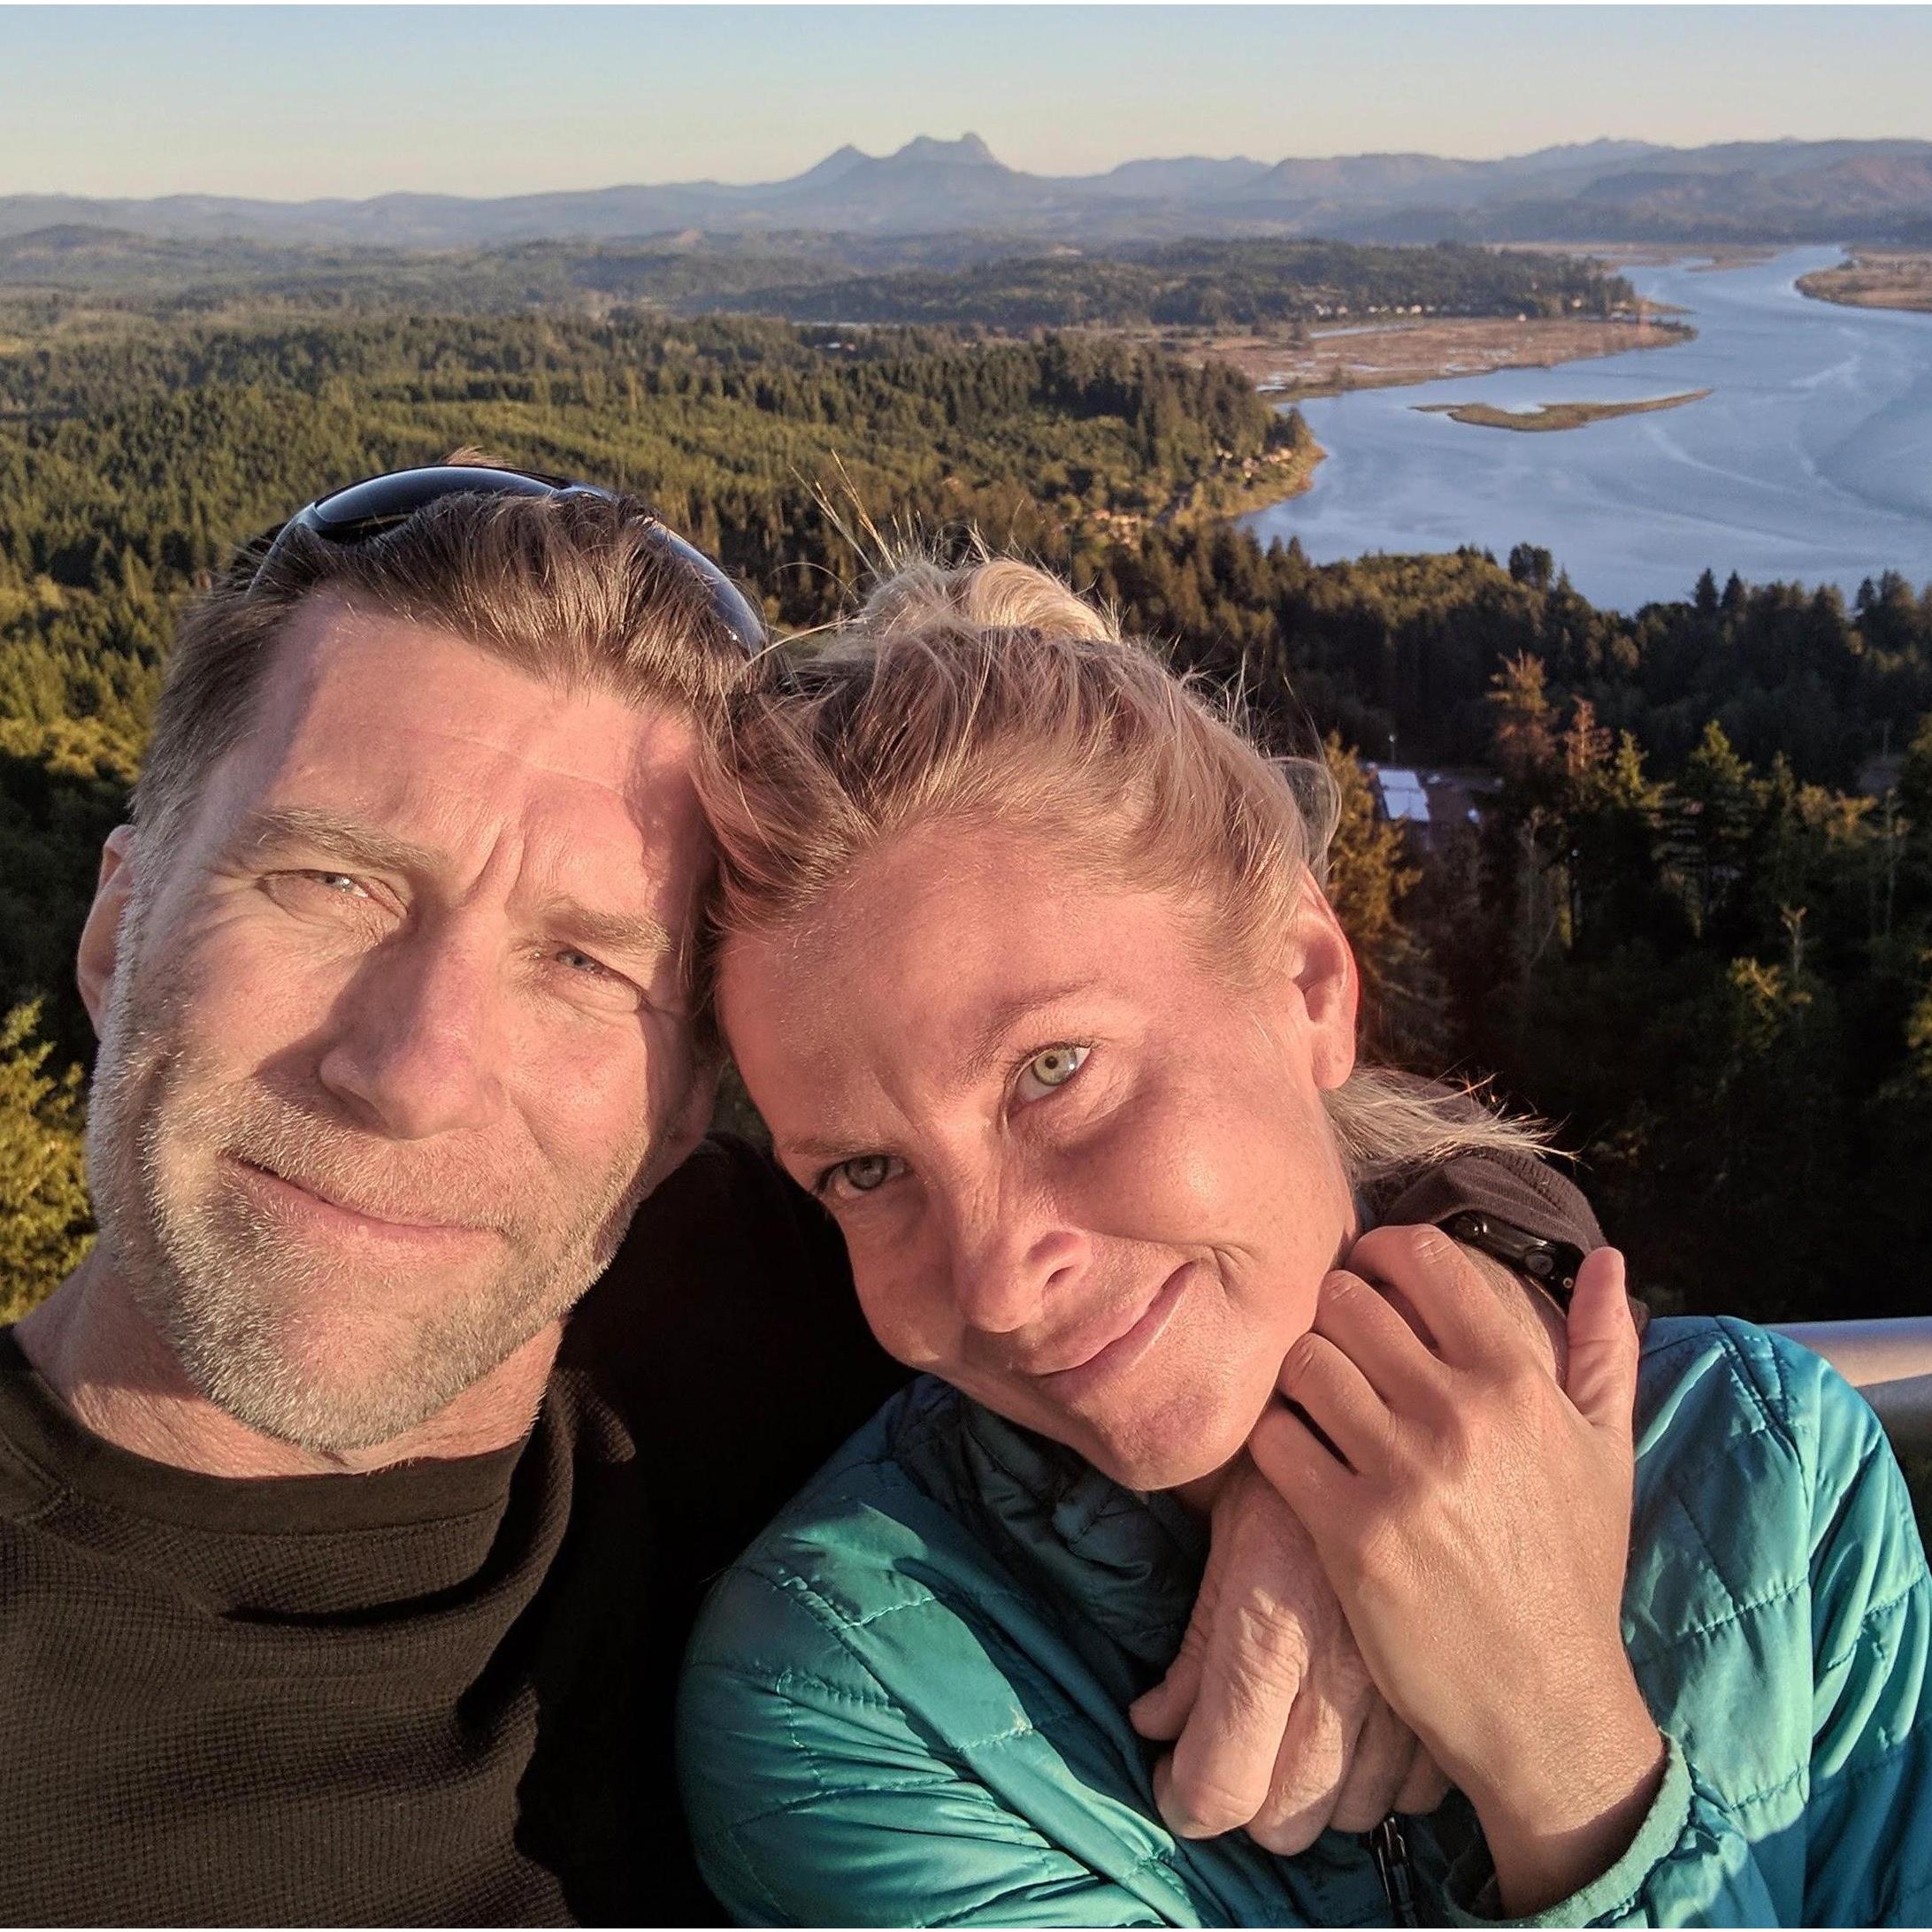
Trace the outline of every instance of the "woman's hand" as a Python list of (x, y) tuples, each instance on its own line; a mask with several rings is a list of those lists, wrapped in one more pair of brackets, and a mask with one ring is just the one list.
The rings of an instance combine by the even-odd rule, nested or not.
[[(1568, 1394), (1460, 1248), (1433, 1228), (1382, 1228), (1365, 1235), (1322, 1287), (1314, 1328), (1290, 1352), (1278, 1384), (1287, 1404), (1272, 1407), (1250, 1439), (1252, 1457), (1308, 1528), (1376, 1685), (1478, 1810), (1507, 1915), (1520, 1916), (1552, 1905), (1610, 1867), (1635, 1835), (1660, 1778), (1665, 1751), (1623, 1652), (1619, 1615), (1629, 1540), (1633, 1471), (1631, 1433), (1637, 1351), (1619, 1254), (1600, 1249), (1587, 1259), (1568, 1313)], [(1397, 1290), (1429, 1333), (1426, 1343), (1368, 1283)]]
[(1373, 1684), (1308, 1533), (1269, 1482), (1243, 1457), (1230, 1472), (1213, 1505), (1208, 1562), (1182, 1647), (1162, 1683), (1137, 1701), (1129, 1714), (1143, 1736), (1176, 1744), (1155, 1767), (1154, 1788), (1161, 1814), (1179, 1836), (1206, 1837), (1243, 1828), (1264, 1849), (1283, 1855), (1301, 1852), (1326, 1828), (1368, 1831), (1392, 1809), (1416, 1814), (1433, 1810), (1446, 1793), (1447, 1782)]

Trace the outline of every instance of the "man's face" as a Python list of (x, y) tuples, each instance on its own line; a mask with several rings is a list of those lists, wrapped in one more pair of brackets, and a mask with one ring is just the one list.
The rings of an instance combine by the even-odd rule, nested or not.
[(202, 1394), (256, 1430), (337, 1453), (380, 1445), (417, 1426), (558, 1317), (606, 1264), (642, 1192), (687, 1146), (705, 1099), (680, 969), (708, 851), (690, 782), (694, 726), (602, 694), (548, 688), (450, 634), (318, 596), (299, 609), (275, 649), (243, 742), (216, 766), (168, 852), (134, 854), (138, 916), (125, 922), (110, 983), (90, 1117), (89, 1166), (107, 1253)]
[(1261, 991), (1241, 991), (1202, 962), (1202, 912), (1162, 893), (1093, 882), (1065, 852), (1026, 833), (930, 826), (874, 855), (802, 924), (731, 942), (721, 964), (720, 1008), (733, 1053), (784, 1163), (840, 1220), (866, 1317), (883, 1346), (909, 1366), (934, 1372), (1009, 1418), (1063, 1441), (1131, 1488), (1175, 1487), (1215, 1470), (1238, 1451), (1269, 1399), (1284, 1352), (1311, 1322), (1318, 1286), (1353, 1226), (1350, 1192), (1320, 1096), (1353, 1065), (1355, 980), (1346, 947), (1316, 893)]

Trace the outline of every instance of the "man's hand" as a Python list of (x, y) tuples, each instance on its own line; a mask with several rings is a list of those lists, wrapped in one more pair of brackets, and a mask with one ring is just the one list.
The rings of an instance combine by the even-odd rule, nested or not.
[(1392, 1810), (1421, 1814), (1440, 1804), (1448, 1785), (1407, 1727), (1395, 1717), (1372, 1683), (1306, 1529), (1244, 1455), (1214, 1503), (1208, 1563), (1184, 1643), (1164, 1681), (1136, 1703), (1130, 1715), (1142, 1736), (1177, 1744), (1155, 1768), (1155, 1793), (1163, 1819), (1183, 1837), (1206, 1837), (1243, 1828), (1266, 1850), (1283, 1855), (1303, 1851), (1326, 1828), (1368, 1831)]
[[(1288, 1404), (1269, 1408), (1250, 1439), (1250, 1454), (1307, 1525), (1376, 1683), (1475, 1805), (1490, 1844), (1507, 1915), (1544, 1910), (1611, 1866), (1629, 1842), (1660, 1776), (1665, 1750), (1622, 1650), (1619, 1614), (1629, 1530), (1637, 1339), (1615, 1251), (1591, 1254), (1577, 1282), (1568, 1322), (1568, 1393), (1464, 1254), (1434, 1228), (1384, 1228), (1366, 1234), (1322, 1287), (1314, 1327), (1291, 1351), (1279, 1384)], [(1396, 1290), (1424, 1333), (1419, 1335), (1370, 1282)]]

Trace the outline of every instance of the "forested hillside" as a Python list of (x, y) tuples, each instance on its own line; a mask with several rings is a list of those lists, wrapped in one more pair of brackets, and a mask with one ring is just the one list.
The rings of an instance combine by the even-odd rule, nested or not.
[(972, 324), (1005, 331), (1079, 326), (1243, 328), (1412, 308), (1430, 314), (1500, 316), (1605, 315), (1636, 305), (1630, 284), (1585, 258), (1445, 244), (1427, 248), (1361, 247), (1333, 242), (1191, 241), (1162, 248), (1092, 256), (1069, 249), (946, 269), (904, 269), (876, 275), (754, 288), (721, 299), (717, 306), (808, 321)]
[(165, 238), (67, 222), (0, 239), (0, 288), (187, 318), (287, 304), (310, 314), (337, 310), (418, 311), (449, 315), (597, 312), (616, 303), (647, 304), (685, 315), (725, 310), (796, 319), (978, 326), (1005, 332), (1077, 326), (1248, 328), (1329, 316), (1397, 310), (1500, 317), (1602, 316), (1635, 303), (1629, 284), (1584, 257), (1465, 246), (1359, 247), (1330, 241), (1198, 240), (1168, 245), (1043, 249), (1020, 237), (978, 231), (893, 237), (801, 232), (749, 236), (685, 233), (597, 242), (540, 240), (494, 249), (430, 251)]
[[(191, 323), (125, 313), (51, 327), (45, 308), (0, 311), (0, 1294), (53, 1279), (85, 1237), (72, 1065), (88, 1051), (68, 965), (99, 848), (136, 765), (173, 610), (231, 545), (330, 484), (476, 442), (510, 460), (631, 484), (762, 587), (783, 623), (821, 621), (852, 582), (856, 563), (816, 498), (851, 488), (882, 523), (899, 514), (1025, 548), (1109, 596), (1186, 666), (1243, 686), (1284, 745), (1328, 732), (1351, 796), (1335, 886), (1368, 967), (1373, 1028), (1384, 1049), (1422, 1068), (1481, 1073), (1556, 1120), (1656, 1299), (1776, 1317), (1915, 1307), (1932, 1257), (1932, 596), (1889, 576), (1858, 595), (1705, 581), (1689, 599), (1627, 617), (1592, 609), (1537, 550), (1313, 565), (1292, 548), (1266, 553), (1201, 510), (1295, 434), (1227, 370), (1196, 371), (1086, 335), (985, 345), (937, 330), (887, 329), (851, 339), (755, 320), (363, 318)], [(1501, 781), (1483, 821), (1422, 855), (1375, 820), (1354, 752), (1386, 756), (1392, 736), (1403, 760), (1483, 765)]]

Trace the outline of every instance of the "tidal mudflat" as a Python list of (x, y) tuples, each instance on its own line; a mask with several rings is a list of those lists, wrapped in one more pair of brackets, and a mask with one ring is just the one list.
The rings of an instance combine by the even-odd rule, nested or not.
[[(1623, 609), (1688, 594), (1701, 571), (1854, 587), (1890, 567), (1922, 584), (1932, 571), (1932, 316), (1811, 301), (1796, 289), (1797, 277), (1841, 262), (1842, 249), (1810, 247), (1714, 273), (1684, 263), (1626, 270), (1642, 296), (1683, 309), (1697, 335), (1675, 345), (1547, 370), (1519, 371), (1305, 401), (1299, 405), (1327, 456), (1306, 494), (1243, 519), (1264, 540), (1298, 536), (1312, 558), (1329, 561), (1371, 551), (1439, 551), (1475, 543), (1504, 556), (1519, 541), (1548, 547), (1585, 597)], [(1548, 403), (1639, 402), (1707, 389), (1694, 407), (1623, 412), (1560, 435), (1482, 435), (1420, 405), (1482, 403), (1503, 412)]]

